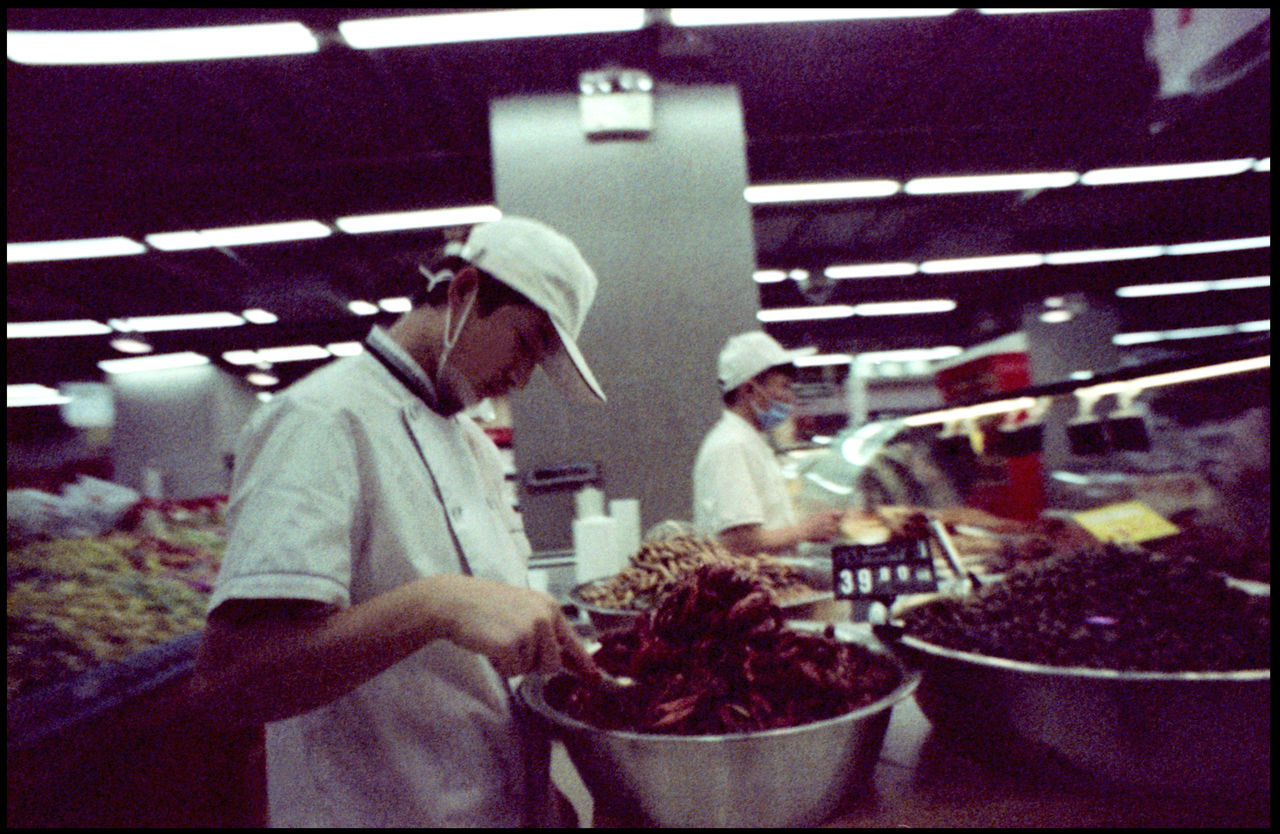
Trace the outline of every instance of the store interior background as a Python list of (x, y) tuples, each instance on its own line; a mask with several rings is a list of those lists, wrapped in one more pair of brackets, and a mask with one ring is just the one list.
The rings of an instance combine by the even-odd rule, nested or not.
[[(359, 342), (371, 326), (395, 321), (394, 300), (410, 293), (418, 259), (474, 221), (361, 235), (343, 230), (340, 218), (460, 207), (542, 217), (578, 241), (602, 282), (581, 342), (611, 401), (593, 412), (561, 402), (542, 378), (510, 403), (515, 470), (601, 462), (609, 498), (640, 498), (644, 524), (688, 516), (692, 455), (721, 408), (714, 386), (714, 357), (728, 334), (755, 327), (833, 362), (805, 366), (801, 380), (810, 400), (834, 402), (827, 417), (846, 417), (849, 357), (941, 348), (940, 358), (868, 363), (867, 417), (895, 416), (940, 404), (932, 373), (960, 351), (1026, 333), (1034, 383), (1251, 344), (1269, 354), (1269, 14), (1264, 9), (1214, 61), (1161, 66), (1152, 10), (1125, 9), (1001, 15), (967, 8), (937, 17), (681, 27), (655, 12), (635, 31), (371, 49), (352, 49), (339, 32), (342, 20), (387, 16), (387, 10), (161, 9), (9, 9), (9, 30), (112, 30), (301, 21), (320, 41), (311, 54), (176, 63), (67, 66), (9, 63), (7, 384), (56, 388), (65, 402), (7, 408), (7, 485), (53, 491), (82, 472), (167, 498), (226, 493), (233, 437), (258, 402), (334, 357), (239, 365), (232, 352)], [(752, 188), (802, 182), (910, 182), (929, 177), (1085, 171), (1160, 164), (1248, 160), (1231, 174), (1154, 182), (935, 193), (756, 202)], [(15, 339), (14, 323), (73, 321), (265, 309), (270, 322), (142, 333), (154, 355), (194, 351), (209, 364), (134, 373), (105, 373), (98, 362), (129, 357), (111, 345), (122, 333)], [(588, 138), (581, 125), (580, 74), (613, 68), (643, 69), (652, 79), (653, 127), (646, 134)], [(151, 234), (310, 220), (319, 236), (285, 242), (172, 249), (144, 243)], [(950, 270), (949, 259), (1171, 246), (1147, 257)], [(30, 261), (13, 244), (120, 237), (142, 244), (135, 255)], [(954, 300), (947, 312), (773, 321), (791, 307)], [(566, 545), (568, 500), (521, 494), (536, 549)], [(1117, 295), (1121, 287), (1244, 280), (1246, 287), (1171, 294)], [(1065, 467), (1105, 469), (1110, 461), (1046, 449)], [(838, 268), (887, 264), (897, 273), (842, 279)], [(1213, 241), (1243, 242), (1222, 250), (1183, 254), (1176, 246)], [(1191, 10), (1171, 26), (1211, 40)], [(1045, 321), (1049, 310), (1069, 311), (1069, 321)], [(1170, 96), (1180, 70), (1187, 92)]]

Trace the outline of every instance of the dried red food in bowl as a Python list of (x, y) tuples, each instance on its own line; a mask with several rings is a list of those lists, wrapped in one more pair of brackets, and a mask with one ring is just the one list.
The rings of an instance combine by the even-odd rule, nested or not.
[(764, 588), (747, 575), (725, 566), (707, 565), (695, 571), (627, 629), (605, 634), (595, 659), (606, 671), (633, 678), (637, 685), (621, 692), (606, 692), (563, 675), (547, 682), (547, 703), (578, 720), (605, 729), (685, 735), (739, 733), (799, 725), (843, 714), (881, 699), (899, 684), (901, 677), (894, 663), (855, 643), (836, 641), (833, 625), (820, 635), (785, 629), (785, 616)]

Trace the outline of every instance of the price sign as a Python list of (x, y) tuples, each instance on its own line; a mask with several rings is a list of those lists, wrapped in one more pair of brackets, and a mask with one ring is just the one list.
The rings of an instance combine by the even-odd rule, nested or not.
[(901, 539), (879, 544), (863, 545), (837, 545), (832, 548), (834, 597), (838, 599), (880, 598), (903, 594), (925, 593), (937, 590), (937, 579), (927, 542), (923, 539)]
[(1180, 531), (1178, 527), (1169, 522), (1146, 505), (1138, 501), (1129, 501), (1106, 505), (1096, 509), (1076, 513), (1071, 517), (1101, 542), (1137, 543), (1176, 534)]

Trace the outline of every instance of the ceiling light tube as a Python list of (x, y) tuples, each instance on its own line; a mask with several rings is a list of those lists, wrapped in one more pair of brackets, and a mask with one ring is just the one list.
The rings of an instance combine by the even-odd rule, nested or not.
[(892, 180), (864, 180), (856, 181), (762, 185), (749, 186), (744, 189), (744, 196), (747, 202), (754, 204), (818, 201), (832, 201), (890, 196), (901, 191), (901, 184)]
[(1186, 243), (1165, 246), (1165, 254), (1177, 256), (1241, 250), (1255, 248), (1269, 248), (1270, 240), (1269, 236)]
[(7, 263), (18, 263), (97, 258), (138, 255), (146, 252), (146, 247), (137, 242), (125, 237), (100, 238), (54, 241), (7, 243)]
[(97, 363), (99, 368), (109, 374), (116, 374), (197, 366), (210, 363), (208, 357), (192, 352), (178, 353), (110, 360), (104, 360)]
[(192, 249), (225, 247), (321, 238), (329, 236), (332, 232), (325, 224), (312, 220), (198, 230), (148, 234), (144, 239), (150, 246), (165, 251), (179, 251)]
[(830, 319), (851, 317), (855, 314), (853, 305), (827, 305), (823, 306), (792, 308), (776, 308), (757, 312), (757, 319), (762, 322), (779, 322)]
[(919, 269), (917, 264), (906, 262), (830, 266), (823, 271), (826, 277), (839, 280), (878, 277), (887, 277), (911, 275), (917, 273)]
[(502, 217), (501, 211), (493, 206), (466, 207), (423, 210), (343, 217), (335, 221), (335, 225), (343, 232), (351, 234), (373, 233), (413, 229), (471, 225), (498, 220)]
[(1024, 8), (987, 8), (985, 9), (977, 9), (980, 13), (988, 15), (1027, 14), (1036, 14), (1066, 12), (1095, 11), (1110, 11), (1114, 8), (1052, 8), (1046, 9)]
[(257, 364), (259, 361), (256, 351), (250, 350), (234, 350), (225, 352), (222, 355), (223, 360), (234, 365), (250, 365)]
[(367, 301), (363, 300), (353, 300), (346, 305), (351, 313), (360, 316), (366, 316), (379, 314), (380, 310), (378, 306)]
[(418, 15), (343, 21), (338, 26), (341, 36), (353, 49), (367, 49), (488, 40), (543, 37), (640, 30), (646, 23), (645, 9), (604, 9), (569, 8), (565, 9), (534, 9)]
[(722, 8), (674, 9), (670, 10), (670, 22), (677, 26), (702, 26), (735, 25), (839, 20), (880, 19), (947, 16), (957, 9), (849, 9), (827, 8), (808, 9)]
[(7, 35), (8, 58), (16, 63), (34, 65), (88, 65), (186, 61), (313, 53), (320, 47), (317, 38), (299, 22), (276, 23), (230, 26), (217, 26), (171, 29), (98, 31), (9, 31)]
[(1242, 333), (1253, 332), (1268, 332), (1270, 329), (1269, 319), (1241, 323), (1236, 326), (1237, 331)]
[(1257, 276), (1215, 280), (1210, 282), (1212, 291), (1223, 291), (1262, 288), (1270, 286), (1270, 275), (1265, 276)]
[(1210, 281), (1193, 281), (1148, 285), (1134, 285), (1117, 288), (1115, 294), (1119, 297), (1145, 297), (1206, 292), (1212, 288)]
[(1079, 178), (1083, 185), (1104, 185), (1159, 181), (1168, 181), (1185, 179), (1235, 175), (1252, 169), (1258, 161), (1253, 158), (1164, 165), (1106, 168), (1087, 171)]
[(1195, 381), (1268, 368), (1271, 358), (1267, 355), (1248, 359), (1238, 360), (1201, 367), (1106, 383), (1077, 390), (1077, 394), (1098, 398), (1135, 389), (1146, 389), (1191, 381)]
[(327, 351), (334, 356), (350, 356), (359, 355), (365, 351), (361, 342), (349, 342), (331, 343), (325, 346)]
[(402, 313), (410, 311), (412, 307), (411, 299), (407, 297), (391, 297), (378, 300), (378, 305), (383, 311), (391, 313)]
[(1037, 404), (1034, 397), (1022, 397), (964, 407), (953, 408), (909, 416), (903, 419), (903, 424), (910, 427), (947, 423), (956, 420), (970, 419), (1030, 409)]
[(1160, 256), (1164, 254), (1164, 247), (1157, 245), (1083, 250), (1048, 253), (1044, 256), (1045, 263), (1053, 265), (1062, 265), (1147, 258)]
[(783, 270), (778, 270), (758, 270), (753, 273), (753, 278), (756, 283), (777, 283), (786, 280), (788, 274)]
[(13, 384), (7, 386), (7, 408), (58, 405), (62, 405), (70, 402), (70, 398), (56, 390), (47, 386), (36, 384)]
[(1253, 165), (1253, 170), (1257, 172), (1269, 172), (1270, 157), (1266, 157), (1259, 160)]
[(34, 338), (103, 335), (113, 332), (111, 327), (93, 320), (66, 320), (58, 321), (7, 323), (7, 338)]
[(1081, 176), (1077, 172), (1063, 171), (1061, 172), (983, 175), (977, 176), (950, 176), (912, 179), (902, 187), (907, 194), (948, 194), (957, 193), (1034, 190), (1066, 187), (1076, 184)]
[(1044, 255), (1030, 253), (1020, 254), (932, 260), (920, 263), (920, 271), (926, 273), (938, 273), (1036, 267), (1044, 263)]
[(141, 339), (125, 336), (121, 336), (110, 340), (110, 346), (121, 353), (134, 354), (145, 354), (152, 353), (153, 349), (151, 345)]
[(117, 331), (123, 333), (203, 329), (212, 328), (238, 326), (245, 324), (245, 320), (240, 316), (227, 312), (203, 313), (134, 317), (111, 319), (107, 322)]
[(325, 359), (331, 356), (330, 352), (317, 345), (301, 345), (266, 348), (258, 349), (257, 354), (258, 361), (273, 363), (295, 361), (303, 361)]
[(278, 322), (278, 317), (272, 313), (266, 310), (258, 308), (249, 309), (243, 310), (241, 314), (246, 321), (256, 324), (270, 324)]
[(849, 354), (839, 353), (837, 354), (817, 354), (810, 356), (802, 357), (798, 357), (794, 360), (794, 364), (798, 367), (822, 366), (848, 364), (853, 361), (853, 356)]
[(854, 308), (855, 315), (862, 316), (905, 315), (930, 314), (949, 312), (956, 308), (956, 301), (948, 299), (931, 299), (925, 300), (867, 303), (858, 304)]

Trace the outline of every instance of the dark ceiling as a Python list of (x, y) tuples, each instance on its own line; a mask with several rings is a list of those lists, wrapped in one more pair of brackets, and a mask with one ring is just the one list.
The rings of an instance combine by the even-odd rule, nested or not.
[[(363, 51), (348, 48), (336, 34), (339, 21), (406, 13), (395, 9), (8, 9), (10, 30), (139, 29), (299, 19), (323, 40), (319, 53), (299, 56), (124, 66), (55, 67), (8, 64), (8, 241), (13, 242), (144, 235), (156, 232), (492, 203), (487, 102), (508, 94), (576, 92), (578, 72), (614, 63), (648, 69), (661, 84), (732, 83), (742, 92), (750, 183), (1065, 170), (1269, 156), (1269, 62), (1220, 94), (1173, 109), (1156, 101), (1157, 74), (1143, 53), (1151, 12), (1139, 9), (989, 16), (965, 9), (943, 18), (676, 29), (658, 24), (637, 32)], [(944, 196), (898, 195), (882, 199), (753, 207), (758, 267), (821, 269), (824, 265), (1085, 249), (1269, 235), (1269, 173), (1161, 183)], [(402, 233), (331, 236), (322, 240), (8, 266), (7, 317), (12, 322), (267, 308), (280, 316), (277, 324), (153, 334), (157, 351), (197, 350), (219, 360), (222, 350), (359, 339), (372, 321), (347, 312), (346, 302), (406, 294), (414, 274), (407, 265), (442, 239), (442, 229)], [(1117, 284), (1269, 275), (1269, 247), (1240, 252), (1082, 265), (843, 281), (807, 295), (795, 281), (759, 285), (762, 308), (886, 299), (955, 298), (954, 313), (890, 319), (768, 325), (787, 344), (844, 352), (978, 343), (1017, 326), (1021, 304), (1063, 292), (1096, 292), (1120, 305), (1124, 329), (1151, 330), (1269, 319), (1269, 289), (1118, 301)], [(98, 379), (97, 360), (118, 357), (103, 337), (8, 340), (9, 383)], [(284, 382), (309, 368), (310, 362), (278, 366)]]

